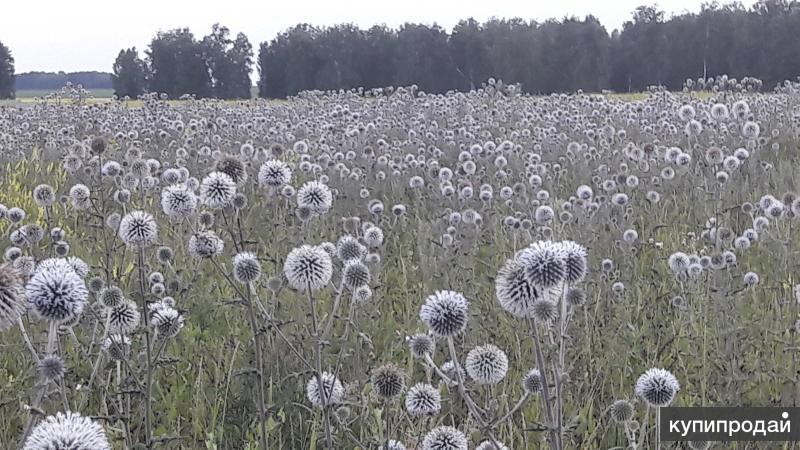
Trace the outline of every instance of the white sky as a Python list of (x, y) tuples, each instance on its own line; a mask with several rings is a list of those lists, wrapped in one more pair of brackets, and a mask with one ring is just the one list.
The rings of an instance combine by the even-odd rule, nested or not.
[[(492, 16), (542, 20), (570, 15), (595, 15), (610, 32), (629, 19), (636, 6), (654, 2), (646, 0), (337, 0), (103, 0), (0, 0), (4, 4), (0, 16), (0, 41), (10, 48), (16, 61), (16, 72), (39, 71), (72, 71), (91, 70), (110, 71), (119, 49), (136, 46), (142, 53), (156, 31), (188, 26), (198, 38), (209, 32), (212, 24), (218, 22), (230, 28), (233, 33), (244, 31), (257, 51), (259, 42), (271, 40), (278, 32), (303, 21), (315, 25), (331, 25), (339, 23), (353, 23), (365, 28), (379, 22), (394, 27), (406, 22), (436, 23), (449, 30), (461, 19), (472, 17), (482, 21)], [(698, 12), (702, 0), (661, 0), (657, 4), (669, 14), (687, 11)]]

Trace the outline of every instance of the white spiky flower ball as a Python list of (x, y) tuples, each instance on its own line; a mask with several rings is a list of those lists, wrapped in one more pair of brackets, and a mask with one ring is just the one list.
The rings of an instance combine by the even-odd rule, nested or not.
[(680, 389), (680, 385), (675, 376), (670, 372), (664, 369), (658, 368), (651, 368), (639, 377), (635, 386), (635, 393), (650, 405), (656, 407), (663, 407), (671, 404), (675, 396)]
[(414, 417), (435, 415), (439, 413), (441, 409), (441, 396), (439, 390), (427, 383), (418, 383), (411, 387), (406, 394), (405, 403), (405, 408), (410, 415)]
[(261, 275), (261, 266), (255, 254), (248, 252), (243, 252), (235, 255), (233, 262), (233, 274), (235, 279), (239, 282), (243, 284), (251, 283), (257, 280)]
[(541, 290), (531, 283), (527, 275), (526, 267), (516, 259), (509, 259), (499, 271), (495, 279), (495, 294), (502, 308), (509, 313), (518, 318), (527, 318), (532, 317), (533, 306), (535, 302), (541, 298)]
[(565, 278), (567, 274), (566, 256), (562, 246), (558, 243), (554, 243), (550, 241), (539, 241), (522, 251), (517, 256), (517, 260), (525, 267), (526, 275), (531, 283), (543, 289), (551, 288), (562, 282)]
[(292, 250), (287, 256), (284, 266), (284, 273), (289, 284), (294, 289), (300, 291), (305, 291), (309, 289), (313, 291), (319, 290), (329, 283), (332, 275), (332, 262), (330, 257), (326, 251), (317, 246), (303, 245)]
[(110, 450), (111, 448), (103, 428), (100, 424), (89, 418), (73, 412), (59, 413), (54, 416), (49, 416), (39, 423), (31, 432), (30, 436), (26, 440), (22, 450)]
[(258, 181), (262, 186), (266, 186), (274, 188), (278, 188), (288, 184), (291, 180), (292, 172), (288, 165), (282, 161), (273, 159), (267, 161), (263, 164), (261, 166), (258, 173)]
[(457, 292), (446, 290), (438, 291), (427, 297), (420, 310), (420, 318), (436, 336), (443, 337), (451, 337), (460, 334), (466, 327), (468, 316), (468, 302), (463, 295)]
[(116, 306), (110, 309), (108, 314), (109, 332), (117, 334), (129, 334), (137, 328), (140, 322), (140, 313), (135, 303), (128, 301), (122, 301)]
[(427, 433), (423, 440), (422, 445), (422, 450), (468, 450), (468, 442), (466, 436), (456, 428), (449, 426), (439, 426)]
[(465, 366), (467, 373), (476, 383), (484, 385), (489, 384), (497, 384), (505, 378), (508, 368), (508, 359), (505, 353), (495, 345), (491, 344), (486, 344), (472, 349), (468, 354), (466, 358)]
[(201, 181), (199, 189), (200, 198), (203, 204), (213, 209), (220, 209), (230, 205), (236, 193), (236, 184), (230, 176), (222, 172), (211, 172)]
[(50, 267), (36, 270), (26, 286), (26, 296), (32, 310), (39, 318), (60, 323), (68, 322), (73, 320), (82, 313), (88, 297), (88, 292), (84, 280), (75, 273), (71, 266), (64, 262), (64, 264), (54, 264)]
[(118, 233), (121, 241), (130, 247), (147, 247), (153, 244), (158, 239), (157, 227), (156, 223), (152, 215), (143, 211), (134, 211), (125, 215), (120, 222)]
[(328, 186), (318, 181), (309, 181), (302, 186), (296, 193), (298, 207), (306, 207), (310, 209), (315, 213), (321, 215), (327, 213), (331, 208), (333, 200), (332, 192)]
[(188, 188), (185, 184), (177, 184), (165, 187), (162, 191), (161, 196), (161, 204), (163, 212), (170, 218), (179, 219), (187, 218), (193, 215), (197, 210), (198, 200), (194, 192)]
[[(320, 408), (325, 406), (338, 404), (342, 402), (344, 395), (344, 388), (340, 380), (332, 374), (328, 372), (323, 372), (320, 377), (313, 376), (307, 381), (306, 390), (307, 397), (313, 406)], [(320, 379), (322, 384), (322, 389), (320, 389)]]
[(188, 248), (189, 254), (196, 258), (204, 259), (213, 257), (221, 254), (224, 248), (224, 241), (220, 238), (212, 231), (207, 230), (203, 231), (200, 231), (192, 235), (188, 243)]

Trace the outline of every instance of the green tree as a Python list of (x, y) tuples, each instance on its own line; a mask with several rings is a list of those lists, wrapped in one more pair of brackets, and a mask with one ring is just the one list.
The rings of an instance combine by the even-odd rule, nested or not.
[(212, 94), (211, 78), (204, 54), (204, 46), (194, 38), (194, 36), (187, 28), (158, 33), (152, 41), (146, 54), (150, 72), (150, 91), (167, 94), (171, 98), (178, 98), (186, 94), (193, 95), (199, 98), (208, 97)]
[(112, 83), (115, 94), (118, 98), (136, 98), (141, 95), (146, 91), (147, 76), (147, 69), (145, 63), (139, 58), (137, 50), (134, 46), (133, 48), (121, 50), (116, 59), (113, 66)]
[(13, 98), (15, 94), (15, 81), (14, 60), (9, 49), (0, 42), (0, 99), (9, 98)]

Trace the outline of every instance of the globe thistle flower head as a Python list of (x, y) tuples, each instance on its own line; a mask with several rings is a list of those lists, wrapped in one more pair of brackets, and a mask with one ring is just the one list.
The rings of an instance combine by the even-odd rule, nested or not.
[(415, 334), (415, 335), (407, 337), (407, 342), (412, 356), (417, 359), (424, 359), (426, 355), (431, 356), (435, 349), (435, 342), (428, 334)]
[(215, 171), (228, 175), (236, 184), (241, 184), (246, 181), (248, 176), (244, 162), (238, 157), (231, 155), (224, 155), (215, 162)]
[(685, 253), (679, 252), (674, 252), (668, 259), (668, 264), (671, 271), (676, 274), (682, 273), (687, 270), (690, 263), (689, 257)]
[(127, 358), (130, 351), (131, 345), (130, 338), (125, 335), (119, 334), (111, 334), (102, 342), (101, 349), (113, 360), (119, 360)]
[[(395, 440), (389, 440), (388, 445), (388, 446), (385, 450), (407, 450), (407, 448), (402, 442)], [(382, 446), (378, 448), (380, 449), (378, 450), (384, 450), (383, 446)]]
[(541, 372), (535, 368), (528, 371), (526, 375), (523, 378), (523, 382), (522, 382), (524, 390), (529, 394), (537, 394), (542, 390), (543, 382)]
[(336, 254), (339, 260), (345, 263), (355, 260), (361, 260), (366, 255), (367, 250), (357, 239), (350, 235), (343, 235), (336, 244)]
[(26, 294), (30, 307), (39, 318), (60, 323), (72, 320), (81, 314), (88, 296), (88, 291), (82, 278), (77, 275), (70, 265), (65, 262), (61, 264), (54, 264), (48, 267), (37, 269), (26, 285)]
[(527, 275), (526, 267), (516, 259), (509, 259), (499, 271), (495, 279), (495, 294), (502, 308), (511, 314), (516, 317), (523, 318), (531, 317), (534, 303), (541, 298), (541, 290), (531, 283)]
[(35, 203), (39, 206), (44, 208), (52, 206), (56, 201), (56, 197), (54, 189), (50, 185), (44, 184), (39, 184), (33, 191), (33, 198)]
[(104, 288), (99, 292), (98, 299), (102, 305), (108, 308), (114, 308), (120, 304), (124, 301), (124, 296), (123, 292), (119, 287), (111, 285)]
[(571, 287), (566, 291), (565, 297), (569, 305), (573, 307), (577, 307), (583, 305), (586, 301), (586, 294), (584, 290), (580, 288), (575, 287)]
[(468, 450), (468, 442), (466, 436), (457, 429), (450, 426), (440, 426), (435, 428), (425, 435), (422, 444), (422, 450)]
[(88, 209), (91, 205), (91, 192), (89, 188), (85, 185), (81, 184), (76, 184), (70, 188), (69, 193), (69, 198), (73, 207), (77, 210), (83, 210)]
[(183, 219), (191, 216), (197, 211), (198, 200), (196, 195), (185, 184), (176, 184), (167, 187), (162, 190), (161, 197), (161, 204), (163, 212), (169, 217), (175, 219)]
[(40, 380), (48, 382), (52, 381), (56, 381), (62, 378), (66, 370), (63, 359), (57, 355), (53, 354), (44, 356), (38, 363), (36, 369)]
[(120, 222), (118, 233), (121, 240), (130, 247), (147, 247), (153, 244), (158, 239), (157, 227), (156, 223), (152, 215), (143, 211), (134, 211), (125, 215)]
[(434, 335), (441, 337), (451, 337), (460, 334), (466, 327), (468, 316), (468, 303), (462, 294), (452, 291), (445, 290), (439, 291), (427, 297), (420, 310), (420, 318), (427, 325)]
[(307, 245), (303, 245), (292, 250), (287, 256), (284, 266), (284, 274), (291, 288), (303, 292), (309, 289), (313, 291), (319, 290), (329, 283), (332, 275), (332, 262), (330, 257), (324, 250), (319, 247)]
[(466, 373), (462, 367), (451, 360), (450, 360), (441, 365), (441, 372), (451, 380), (455, 381), (461, 378), (462, 380), (466, 378)]
[(587, 263), (587, 252), (585, 247), (572, 241), (562, 241), (561, 245), (564, 255), (564, 259), (566, 267), (565, 281), (572, 284), (582, 281), (586, 275), (588, 270)]
[(370, 271), (365, 264), (358, 260), (351, 260), (344, 264), (344, 267), (342, 271), (343, 282), (345, 286), (353, 290), (359, 287), (368, 285), (370, 281), (371, 277)]
[(616, 400), (612, 405), (610, 409), (610, 415), (613, 421), (619, 423), (623, 423), (628, 422), (633, 419), (634, 412), (633, 405), (629, 401), (625, 400)]
[(508, 450), (508, 447), (498, 442), (496, 443), (490, 440), (485, 440), (478, 445), (474, 450)]
[(160, 307), (156, 308), (151, 311), (151, 325), (156, 329), (158, 338), (164, 339), (176, 336), (184, 326), (185, 320), (182, 314), (174, 308), (168, 304), (164, 304)]
[(26, 310), (26, 295), (23, 278), (21, 273), (10, 265), (6, 264), (0, 264), (0, 332), (15, 326), (17, 322)]
[(34, 427), (24, 444), (23, 450), (63, 449), (86, 450), (108, 450), (112, 448), (108, 441), (103, 427), (91, 419), (72, 412), (63, 413), (59, 412), (54, 416), (49, 416)]
[(500, 349), (494, 345), (490, 344), (476, 347), (467, 354), (465, 366), (468, 374), (477, 384), (497, 384), (504, 379), (508, 369), (508, 359), (505, 353)]
[(260, 185), (274, 188), (278, 188), (288, 184), (291, 180), (292, 172), (288, 165), (281, 161), (273, 159), (265, 162), (260, 168), (258, 174), (258, 181)]
[(398, 396), (405, 390), (405, 374), (402, 369), (393, 363), (389, 363), (375, 369), (371, 376), (371, 381), (375, 390), (379, 397), (386, 399)]
[(553, 243), (549, 241), (540, 241), (535, 243), (520, 253), (517, 259), (524, 266), (526, 271), (526, 275), (531, 283), (543, 289), (551, 288), (564, 280), (567, 274), (567, 268), (565, 254), (561, 245)]
[(202, 203), (213, 209), (220, 209), (230, 205), (236, 192), (236, 184), (230, 176), (221, 172), (211, 172), (201, 181), (199, 190), (200, 198)]
[[(340, 404), (344, 397), (344, 389), (342, 384), (339, 379), (329, 372), (323, 372), (320, 377), (312, 376), (308, 381), (306, 387), (306, 394), (308, 399), (314, 407), (320, 408), (324, 406)], [(322, 389), (320, 389), (320, 379), (321, 381)]]
[(166, 265), (172, 262), (174, 258), (174, 252), (171, 247), (162, 246), (157, 249), (156, 253), (156, 257), (159, 263)]
[(220, 238), (212, 231), (206, 230), (204, 231), (200, 231), (191, 236), (188, 243), (188, 250), (189, 254), (196, 258), (204, 259), (211, 258), (220, 254), (221, 254), (224, 248), (224, 241)]
[(650, 405), (656, 407), (663, 407), (671, 404), (680, 388), (680, 384), (672, 373), (666, 370), (658, 368), (651, 368), (639, 377), (636, 383), (635, 389), (635, 393)]
[(438, 414), (441, 409), (441, 396), (439, 390), (427, 383), (418, 383), (411, 387), (406, 394), (405, 403), (406, 410), (412, 417), (429, 416)]
[(548, 298), (542, 298), (533, 303), (531, 311), (531, 317), (538, 322), (544, 324), (552, 323), (559, 315), (558, 307), (558, 303)]
[(364, 233), (363, 239), (367, 246), (372, 248), (376, 248), (382, 245), (384, 238), (383, 231), (379, 228), (374, 226), (368, 228)]
[(690, 450), (706, 450), (710, 448), (712, 443), (713, 442), (705, 441), (688, 441), (687, 444)]
[(363, 304), (369, 301), (372, 297), (373, 293), (370, 287), (366, 285), (361, 285), (353, 290), (353, 300), (358, 304)]
[(116, 334), (130, 334), (139, 326), (140, 320), (140, 314), (136, 304), (130, 301), (124, 300), (117, 305), (109, 310), (108, 315), (109, 331)]
[(309, 181), (302, 186), (297, 192), (297, 203), (299, 207), (308, 207), (315, 213), (319, 215), (327, 213), (330, 209), (332, 205), (333, 199), (332, 193), (329, 187), (322, 183), (317, 181)]
[(243, 284), (251, 283), (257, 280), (261, 274), (261, 266), (255, 254), (248, 252), (243, 252), (235, 255), (233, 262), (233, 274), (235, 279), (239, 282)]

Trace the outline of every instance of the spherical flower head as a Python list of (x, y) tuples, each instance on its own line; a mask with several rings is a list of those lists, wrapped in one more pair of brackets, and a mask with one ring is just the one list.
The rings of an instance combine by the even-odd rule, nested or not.
[(162, 246), (157, 249), (156, 253), (156, 257), (159, 263), (166, 265), (172, 262), (174, 258), (174, 252), (171, 247)]
[(21, 273), (10, 265), (6, 264), (0, 264), (0, 332), (1, 332), (15, 325), (26, 310), (26, 296), (23, 278)]
[(558, 316), (559, 312), (558, 310), (558, 303), (547, 298), (543, 298), (538, 300), (533, 304), (531, 316), (539, 323), (548, 324), (554, 321)]
[(466, 374), (463, 368), (459, 365), (457, 366), (455, 362), (451, 360), (447, 360), (441, 367), (442, 373), (453, 381), (457, 381), (460, 377), (462, 380), (466, 378)]
[(239, 282), (243, 284), (251, 283), (257, 280), (261, 274), (261, 266), (255, 254), (248, 252), (243, 252), (235, 255), (233, 262), (233, 274), (235, 279)]
[(156, 223), (152, 215), (143, 211), (134, 211), (125, 215), (120, 222), (118, 234), (121, 240), (130, 247), (147, 247), (153, 244), (158, 239), (157, 227)]
[(418, 383), (411, 387), (406, 394), (405, 403), (405, 408), (410, 415), (415, 417), (436, 415), (441, 411), (441, 396), (439, 390), (427, 383)]
[(127, 358), (130, 351), (131, 345), (130, 338), (125, 335), (119, 334), (111, 334), (102, 342), (101, 349), (113, 360), (119, 360)]
[(49, 416), (34, 427), (24, 444), (23, 450), (63, 449), (78, 450), (108, 450), (112, 448), (108, 441), (103, 427), (91, 419), (72, 412), (63, 413), (59, 412), (54, 416)]
[(346, 263), (342, 271), (343, 281), (345, 286), (351, 289), (355, 289), (359, 287), (368, 285), (370, 281), (371, 277), (370, 271), (365, 264), (358, 260), (351, 260)]
[(524, 266), (526, 271), (526, 275), (531, 283), (543, 289), (552, 288), (564, 280), (567, 274), (567, 270), (565, 254), (561, 245), (548, 241), (540, 241), (533, 244), (518, 255), (517, 259)]
[(690, 450), (706, 450), (710, 448), (712, 443), (713, 442), (705, 441), (688, 441), (687, 444)]
[(307, 381), (306, 390), (307, 397), (313, 406), (320, 408), (324, 406), (338, 404), (342, 402), (344, 395), (344, 389), (342, 383), (332, 374), (324, 371), (320, 376), (323, 389), (321, 391), (318, 376), (313, 376)]
[(260, 185), (274, 188), (278, 188), (288, 184), (291, 180), (292, 172), (288, 165), (281, 161), (273, 159), (265, 162), (260, 168), (258, 174), (258, 181)]
[(536, 394), (540, 392), (543, 385), (543, 381), (541, 373), (537, 368), (532, 368), (523, 378), (523, 387), (525, 391), (529, 394)]
[(63, 359), (57, 355), (52, 354), (42, 357), (37, 365), (37, 373), (40, 380), (48, 382), (58, 380), (62, 378), (65, 372), (65, 367)]
[(417, 334), (407, 338), (408, 345), (412, 356), (417, 359), (424, 359), (426, 355), (432, 355), (435, 348), (435, 342), (428, 334)]
[(289, 284), (293, 289), (304, 292), (308, 289), (315, 291), (320, 289), (329, 283), (332, 275), (332, 262), (330, 257), (324, 250), (317, 246), (303, 245), (292, 250), (287, 256), (284, 266), (284, 273)]
[(200, 231), (191, 236), (188, 245), (189, 254), (196, 258), (204, 259), (211, 258), (220, 254), (224, 248), (224, 241), (216, 235), (213, 231), (207, 230), (205, 231)]
[(151, 325), (157, 330), (157, 337), (164, 339), (176, 336), (184, 326), (185, 320), (183, 316), (174, 308), (168, 304), (163, 304), (163, 301), (161, 306), (151, 310)]
[(420, 318), (436, 336), (443, 337), (451, 337), (460, 334), (466, 327), (468, 316), (468, 302), (463, 295), (457, 292), (446, 290), (438, 291), (427, 297), (420, 310)]
[(56, 265), (42, 269), (37, 269), (26, 285), (26, 294), (30, 307), (38, 317), (46, 320), (61, 323), (70, 321), (81, 314), (88, 296), (88, 291), (82, 278), (78, 276), (66, 262), (62, 265)]
[(123, 301), (109, 310), (108, 315), (109, 331), (116, 334), (129, 334), (135, 330), (139, 325), (140, 321), (140, 314), (136, 304), (130, 301)]
[(113, 308), (117, 306), (124, 301), (124, 295), (122, 290), (119, 287), (111, 285), (104, 288), (99, 292), (98, 299), (102, 305), (108, 308)]
[(333, 197), (330, 188), (324, 184), (317, 181), (311, 181), (304, 184), (297, 192), (297, 199), (298, 207), (307, 207), (317, 214), (321, 215), (328, 212), (332, 205)]
[(583, 280), (586, 275), (588, 270), (587, 263), (587, 252), (585, 247), (572, 241), (565, 241), (560, 243), (565, 256), (564, 258), (566, 267), (565, 281), (570, 284), (574, 284)]
[(39, 206), (44, 208), (52, 206), (56, 201), (56, 197), (54, 189), (50, 185), (44, 184), (39, 184), (33, 191), (33, 198), (35, 203)]
[(392, 363), (388, 363), (375, 369), (372, 374), (371, 381), (376, 393), (382, 398), (386, 399), (398, 396), (405, 390), (405, 372), (396, 365)]
[[(385, 450), (407, 450), (407, 448), (402, 442), (395, 440), (389, 440), (387, 449)], [(384, 446), (380, 446), (379, 450), (384, 450)]]
[(227, 175), (237, 184), (243, 184), (247, 179), (247, 173), (245, 164), (242, 160), (232, 155), (224, 155), (215, 162), (215, 170)]
[(197, 208), (198, 202), (197, 196), (185, 184), (177, 184), (165, 187), (161, 193), (161, 204), (163, 212), (169, 217), (175, 219), (183, 219), (189, 217), (195, 213)]
[(357, 239), (350, 235), (343, 235), (338, 241), (336, 245), (336, 255), (340, 261), (344, 263), (355, 260), (359, 260), (363, 259), (367, 251), (367, 250)]
[(743, 278), (743, 282), (746, 287), (753, 287), (757, 285), (759, 283), (760, 279), (758, 275), (754, 272), (748, 272), (744, 274)]
[(679, 383), (673, 374), (666, 370), (658, 368), (651, 368), (639, 377), (636, 383), (635, 389), (635, 393), (652, 406), (657, 407), (661, 407), (668, 406), (673, 400), (680, 387)]
[(382, 230), (377, 227), (373, 226), (366, 229), (363, 236), (364, 241), (366, 245), (372, 248), (376, 248), (382, 245), (384, 239), (384, 235)]
[(200, 185), (199, 192), (202, 203), (213, 209), (220, 209), (229, 205), (236, 193), (236, 184), (230, 176), (221, 172), (211, 172), (203, 179)]
[(574, 287), (570, 287), (567, 291), (565, 296), (567, 303), (573, 307), (577, 307), (583, 305), (586, 301), (586, 294), (584, 290), (580, 288)]
[(66, 257), (66, 261), (72, 268), (79, 277), (84, 278), (88, 275), (90, 269), (87, 263), (81, 259), (74, 256)]
[(91, 205), (91, 191), (86, 185), (82, 184), (76, 184), (70, 188), (69, 195), (70, 200), (73, 207), (77, 210), (81, 210), (88, 209)]
[(504, 444), (498, 442), (496, 443), (490, 440), (487, 440), (480, 443), (474, 450), (509, 450)]
[(469, 352), (466, 358), (465, 367), (468, 374), (476, 383), (484, 385), (489, 384), (491, 385), (496, 384), (503, 380), (508, 370), (508, 359), (505, 353), (500, 349), (494, 345), (490, 344), (476, 347)]
[(679, 252), (674, 252), (668, 259), (668, 264), (670, 269), (673, 273), (678, 274), (685, 272), (687, 270), (690, 263), (689, 258), (685, 253)]
[(624, 423), (629, 421), (633, 419), (634, 412), (633, 405), (629, 401), (625, 400), (616, 400), (612, 405), (610, 409), (610, 415), (613, 420), (618, 423)]
[(468, 442), (466, 436), (454, 427), (448, 426), (440, 426), (430, 431), (424, 438), (422, 444), (422, 450), (467, 450), (468, 446)]
[(525, 318), (532, 317), (533, 304), (541, 298), (541, 290), (531, 283), (527, 275), (525, 266), (516, 259), (509, 259), (499, 271), (495, 279), (495, 294), (502, 308), (509, 313), (518, 318)]

